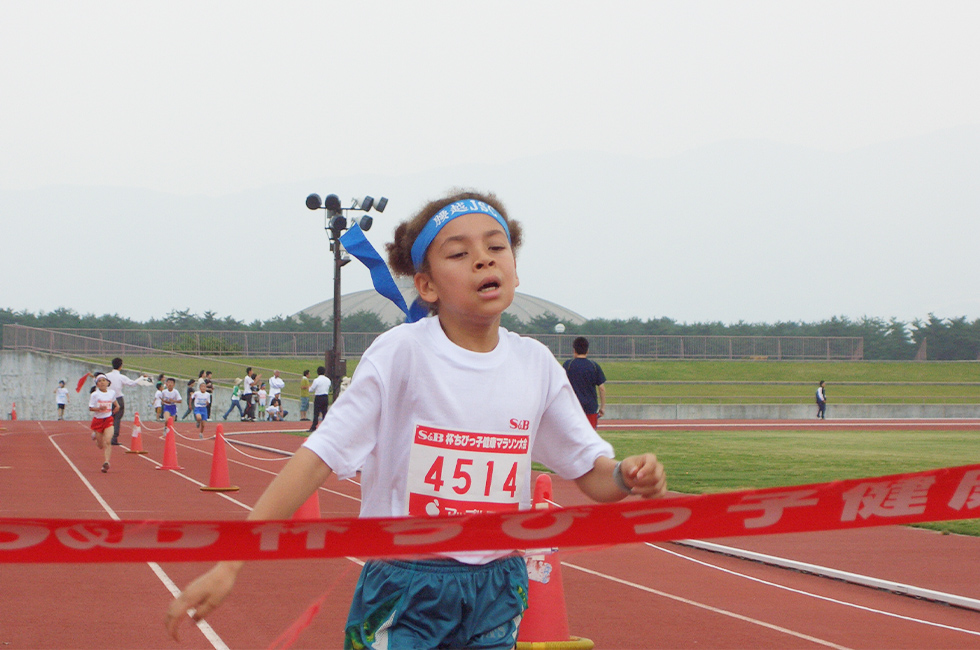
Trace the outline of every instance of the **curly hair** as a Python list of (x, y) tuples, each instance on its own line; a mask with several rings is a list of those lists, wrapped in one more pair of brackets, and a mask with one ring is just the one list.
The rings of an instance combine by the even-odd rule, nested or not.
[[(424, 227), (435, 214), (448, 205), (461, 200), (472, 199), (483, 201), (497, 210), (507, 223), (510, 233), (510, 243), (515, 256), (522, 240), (522, 230), (519, 222), (510, 218), (499, 199), (492, 193), (481, 193), (476, 191), (454, 188), (446, 197), (428, 202), (419, 212), (397, 226), (394, 235), (394, 241), (386, 245), (389, 266), (396, 275), (412, 277), (416, 272), (411, 255), (412, 246)], [(429, 268), (428, 256), (418, 271), (427, 272)]]

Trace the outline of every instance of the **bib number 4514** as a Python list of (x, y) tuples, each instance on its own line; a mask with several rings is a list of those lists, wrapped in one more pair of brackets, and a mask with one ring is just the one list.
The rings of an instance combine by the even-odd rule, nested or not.
[[(446, 476), (445, 456), (439, 455), (435, 459), (425, 475), (424, 482), (430, 485), (434, 493), (441, 493), (444, 486), (459, 496), (472, 495), (471, 489), (481, 489), (484, 497), (491, 497), (497, 491), (502, 494), (506, 494), (513, 500), (517, 490), (518, 462), (512, 462), (510, 467), (497, 468), (495, 460), (487, 460), (478, 464), (473, 459), (457, 458), (451, 476)], [(502, 479), (502, 484), (494, 483)], [(475, 476), (478, 481), (474, 487)]]

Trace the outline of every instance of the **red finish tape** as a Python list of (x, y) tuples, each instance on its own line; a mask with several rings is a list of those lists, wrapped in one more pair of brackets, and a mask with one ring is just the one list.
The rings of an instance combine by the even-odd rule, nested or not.
[(265, 521), (136, 521), (0, 518), (0, 563), (169, 562), (314, 558), (423, 556), (454, 551), (586, 546), (802, 532), (976, 518), (980, 517), (980, 464), (922, 472), (809, 485), (650, 500), (632, 500), (611, 504), (434, 518), (395, 518)]

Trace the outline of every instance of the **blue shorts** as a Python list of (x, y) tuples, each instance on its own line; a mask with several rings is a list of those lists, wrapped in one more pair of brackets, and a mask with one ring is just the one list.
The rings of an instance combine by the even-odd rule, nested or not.
[(177, 408), (176, 404), (167, 404), (163, 406), (163, 413), (170, 414), (176, 419), (177, 413)]
[(526, 563), (522, 557), (511, 556), (482, 565), (470, 565), (451, 560), (401, 561), (369, 561), (364, 566), (356, 588), (347, 622), (344, 648), (351, 649), (423, 650), (441, 648), (476, 648), (486, 650), (515, 648), (519, 624), (527, 607), (528, 577)]
[(194, 412), (195, 417), (200, 417), (204, 421), (208, 420), (207, 407), (194, 407), (193, 414)]

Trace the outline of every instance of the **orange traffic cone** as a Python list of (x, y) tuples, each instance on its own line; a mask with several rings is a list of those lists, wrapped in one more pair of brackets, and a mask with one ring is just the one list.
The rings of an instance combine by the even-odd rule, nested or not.
[(212, 465), (209, 485), (205, 487), (201, 487), (201, 491), (238, 491), (239, 487), (230, 485), (229, 475), (223, 430), (223, 425), (218, 424), (216, 428), (215, 437), (215, 444), (212, 461)]
[(125, 453), (130, 454), (145, 454), (149, 453), (143, 449), (141, 431), (142, 427), (138, 412), (134, 413), (134, 424), (131, 439), (131, 448)]
[[(592, 640), (570, 636), (569, 631), (559, 556), (556, 548), (528, 552), (526, 558), (529, 580), (528, 607), (519, 628), (517, 650), (590, 650), (595, 646)], [(552, 493), (551, 477), (542, 473), (536, 480), (533, 509), (548, 509)]]
[(295, 512), (291, 519), (298, 520), (317, 520), (321, 519), (320, 508), (317, 489)]
[(167, 429), (163, 464), (155, 469), (162, 470), (179, 470), (184, 469), (177, 464), (176, 441), (176, 433), (172, 423)]
[(16, 405), (14, 401), (12, 405), (12, 410), (10, 414), (10, 419), (14, 421), (17, 420)]

